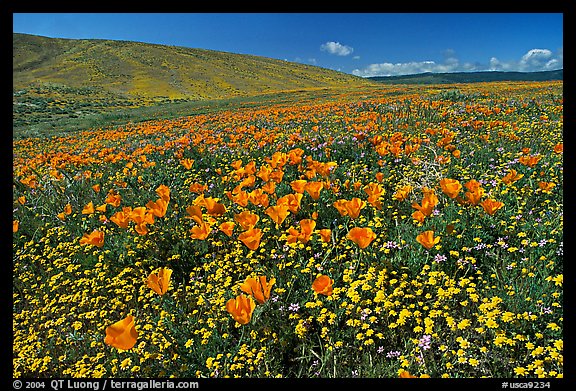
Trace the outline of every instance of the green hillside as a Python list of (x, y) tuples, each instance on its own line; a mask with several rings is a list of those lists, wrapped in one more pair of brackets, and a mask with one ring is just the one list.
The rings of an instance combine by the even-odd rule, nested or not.
[(375, 82), (348, 74), (314, 66), (261, 57), (198, 49), (135, 42), (87, 39), (60, 39), (13, 33), (13, 108), (14, 128), (56, 121), (63, 118), (73, 118), (177, 101), (202, 101), (255, 96), (290, 91), (351, 88), (376, 84)]

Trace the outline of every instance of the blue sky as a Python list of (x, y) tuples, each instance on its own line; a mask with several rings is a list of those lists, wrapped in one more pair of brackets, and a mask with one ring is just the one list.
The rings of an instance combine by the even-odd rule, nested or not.
[(118, 13), (72, 13), (52, 14), (14, 13), (13, 18), (13, 32), (33, 34), (58, 38), (92, 38), (136, 41), (249, 54), (314, 65), (364, 77), (434, 72), (480, 71), (486, 70), (531, 71), (559, 69), (563, 67), (563, 13), (291, 13)]

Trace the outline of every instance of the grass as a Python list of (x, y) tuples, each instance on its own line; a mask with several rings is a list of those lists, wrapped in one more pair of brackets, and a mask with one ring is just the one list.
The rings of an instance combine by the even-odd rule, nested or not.
[[(563, 124), (562, 82), (539, 82), (436, 86), (294, 93), (194, 107), (188, 102), (176, 103), (155, 115), (155, 108), (138, 109), (111, 127), (14, 140), (13, 220), (13, 377), (238, 377), (331, 378), (415, 376), (441, 378), (554, 378), (563, 376)], [(227, 304), (253, 293), (240, 288), (249, 279), (265, 275), (271, 292), (242, 315)], [(132, 315), (137, 337), (125, 351), (105, 338), (110, 326)], [(161, 295), (150, 287), (149, 276), (163, 267), (172, 271)], [(429, 230), (440, 240), (431, 246), (417, 237)], [(369, 228), (375, 235), (350, 236), (354, 228)], [(289, 211), (283, 221), (274, 216), (271, 206)], [(487, 200), (503, 203), (500, 209), (491, 210)], [(235, 223), (230, 233), (224, 223)]]

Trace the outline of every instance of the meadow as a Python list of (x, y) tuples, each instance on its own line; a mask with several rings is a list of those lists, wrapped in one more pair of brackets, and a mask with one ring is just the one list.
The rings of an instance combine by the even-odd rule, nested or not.
[(501, 82), (403, 88), (385, 86), (303, 101), (295, 99), (190, 115), (83, 130), (47, 137), (13, 139), (13, 377), (99, 377), (384, 378), (411, 377), (452, 378), (554, 378), (563, 377), (563, 82)]

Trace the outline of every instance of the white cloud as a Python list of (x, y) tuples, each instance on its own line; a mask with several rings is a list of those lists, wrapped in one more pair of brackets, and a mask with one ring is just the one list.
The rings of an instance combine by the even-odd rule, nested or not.
[(356, 69), (351, 72), (355, 75), (363, 77), (380, 76), (388, 76), (414, 74), (429, 72), (441, 73), (454, 72), (477, 71), (517, 71), (528, 72), (561, 69), (563, 66), (563, 48), (559, 48), (556, 54), (547, 49), (531, 49), (517, 61), (502, 62), (497, 57), (491, 57), (487, 64), (465, 62), (461, 64), (453, 49), (449, 49), (444, 52), (444, 60), (441, 64), (434, 61), (416, 61), (401, 63), (389, 63), (387, 62), (369, 65), (363, 69)]
[(345, 56), (349, 55), (353, 52), (353, 48), (349, 46), (340, 44), (339, 42), (335, 42), (331, 41), (325, 43), (320, 46), (320, 50), (323, 51), (327, 51), (328, 53), (340, 56)]
[(360, 56), (356, 55), (357, 56), (353, 56), (352, 59), (355, 60), (359, 60), (360, 58)]

